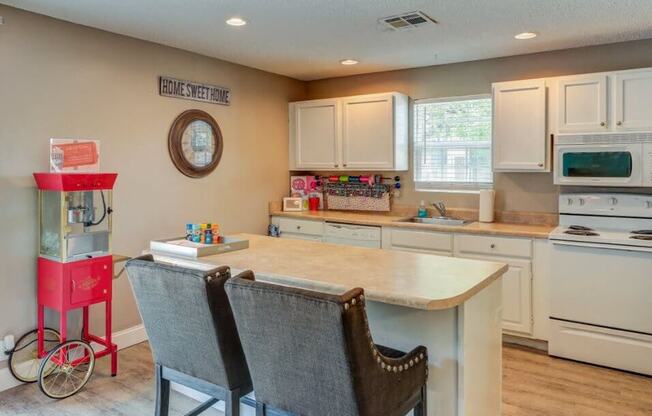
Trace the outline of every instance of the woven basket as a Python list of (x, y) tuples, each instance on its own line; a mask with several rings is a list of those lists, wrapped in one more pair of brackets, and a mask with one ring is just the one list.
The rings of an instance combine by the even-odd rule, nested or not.
[(387, 192), (380, 198), (360, 196), (339, 196), (326, 194), (326, 201), (327, 209), (332, 210), (344, 210), (367, 211), (379, 211), (386, 212), (390, 211), (390, 193)]

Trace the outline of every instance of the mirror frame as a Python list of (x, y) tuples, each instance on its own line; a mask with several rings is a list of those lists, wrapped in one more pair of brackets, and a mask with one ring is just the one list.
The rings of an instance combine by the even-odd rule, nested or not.
[[(200, 178), (206, 176), (216, 169), (221, 159), (223, 151), (223, 137), (218, 124), (212, 116), (202, 110), (194, 109), (183, 111), (175, 120), (170, 129), (168, 137), (168, 148), (171, 159), (178, 170), (185, 175), (192, 178)], [(203, 121), (210, 125), (215, 139), (215, 150), (211, 162), (203, 167), (197, 167), (189, 162), (184, 155), (182, 148), (182, 141), (183, 135), (187, 127), (194, 121)]]

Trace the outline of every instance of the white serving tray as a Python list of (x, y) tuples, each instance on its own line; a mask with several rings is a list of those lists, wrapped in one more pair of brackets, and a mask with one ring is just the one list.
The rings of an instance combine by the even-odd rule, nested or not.
[(249, 244), (248, 240), (232, 237), (224, 236), (222, 242), (215, 244), (206, 244), (191, 242), (182, 237), (172, 238), (160, 240), (154, 240), (150, 241), (150, 252), (163, 253), (181, 257), (196, 258), (218, 254), (248, 248)]

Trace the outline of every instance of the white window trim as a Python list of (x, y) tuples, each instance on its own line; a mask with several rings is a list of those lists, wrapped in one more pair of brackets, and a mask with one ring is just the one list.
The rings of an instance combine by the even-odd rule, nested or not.
[[(494, 185), (494, 173), (492, 168), (492, 182), (488, 183), (484, 183), (480, 182), (476, 183), (440, 182), (422, 182), (414, 181), (415, 187), (415, 191), (422, 192), (457, 193), (479, 194), (480, 191), (486, 189), (493, 189)], [(431, 98), (422, 98), (413, 100), (413, 105), (443, 102), (449, 102), (479, 99), (492, 99), (492, 114), (493, 112), (493, 98), (491, 92), (484, 94), (479, 94), (460, 96), (441, 97)], [(416, 147), (414, 141), (414, 125), (410, 134), (413, 148), (412, 157), (416, 155)], [(493, 150), (493, 136), (491, 140), (492, 152)], [(413, 169), (416, 169), (416, 163), (413, 163)], [(413, 171), (413, 181), (415, 173)]]

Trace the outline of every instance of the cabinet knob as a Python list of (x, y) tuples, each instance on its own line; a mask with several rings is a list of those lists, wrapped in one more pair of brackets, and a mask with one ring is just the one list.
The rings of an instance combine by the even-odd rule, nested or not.
[(346, 167), (348, 165), (345, 163), (344, 162), (343, 167)]
[(334, 164), (334, 168), (335, 166), (336, 168), (339, 167), (339, 164)]
[(600, 125), (601, 126), (603, 127), (607, 125), (606, 124), (605, 122), (601, 122)]
[(490, 248), (494, 249), (495, 248), (495, 244), (493, 242), (491, 245), (490, 243)]
[(543, 167), (544, 165), (544, 163), (538, 163), (538, 167)]
[(621, 126), (623, 124), (622, 121), (617, 121), (616, 125), (617, 124), (619, 126)]
[(302, 229), (301, 228), (301, 226), (297, 225), (296, 228), (298, 230)]

